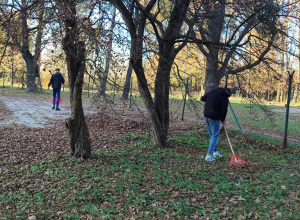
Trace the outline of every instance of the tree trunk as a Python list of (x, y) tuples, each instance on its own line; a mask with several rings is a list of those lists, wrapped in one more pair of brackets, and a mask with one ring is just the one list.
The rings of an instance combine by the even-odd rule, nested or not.
[(205, 82), (205, 91), (206, 93), (215, 88), (219, 87), (220, 81), (222, 77), (223, 76), (219, 74), (221, 73), (217, 70), (218, 66), (218, 56), (217, 52), (214, 52), (208, 56), (207, 57), (206, 73)]
[(130, 87), (131, 76), (132, 74), (133, 68), (130, 62), (128, 68), (127, 72), (126, 79), (123, 91), (122, 98), (123, 100), (127, 100), (129, 95)]
[(14, 82), (14, 76), (15, 74), (14, 69), (14, 65), (13, 54), (12, 57), (12, 64), (11, 77), (11, 86), (13, 86)]
[(172, 8), (167, 28), (162, 33), (156, 32), (159, 45), (159, 62), (155, 82), (155, 100), (153, 102), (146, 78), (143, 66), (143, 49), (144, 29), (146, 25), (146, 16), (155, 5), (156, 1), (150, 1), (143, 12), (138, 13), (138, 16), (133, 19), (131, 14), (126, 8), (122, 1), (116, 1), (110, 0), (121, 12), (129, 30), (131, 37), (131, 46), (130, 61), (136, 74), (138, 83), (139, 91), (143, 100), (152, 124), (153, 132), (153, 140), (155, 144), (162, 148), (167, 147), (167, 138), (169, 123), (169, 98), (170, 76), (170, 72), (175, 56), (184, 45), (182, 45), (175, 49), (174, 46), (176, 38), (180, 33), (181, 29), (190, 1), (182, 0), (175, 0)]
[[(298, 28), (298, 72), (296, 82), (293, 98), (293, 103), (297, 103), (298, 101), (299, 92), (300, 80), (300, 42), (299, 44), (300, 40), (300, 25)], [(300, 6), (300, 3), (299, 4)]]
[[(71, 149), (71, 156), (87, 158), (90, 157), (91, 151), (91, 144), (89, 136), (89, 132), (86, 123), (82, 105), (82, 88), (84, 76), (85, 66), (85, 53), (84, 42), (78, 41), (79, 32), (77, 24), (76, 15), (76, 1), (69, 1), (67, 5), (69, 8), (67, 16), (66, 14), (65, 27), (65, 36), (63, 39), (63, 48), (66, 54), (66, 61), (68, 69), (68, 75), (70, 91), (71, 114), (71, 118), (67, 120), (66, 126), (69, 131), (69, 142)], [(60, 13), (63, 13), (67, 10), (61, 10)]]
[(40, 58), (43, 31), (44, 23), (43, 19), (44, 13), (44, 0), (40, 0), (40, 7), (39, 14), (38, 18), (39, 22), (37, 29), (37, 36), (35, 40), (35, 55), (33, 55), (30, 51), (30, 45), (29, 40), (30, 34), (30, 30), (28, 27), (28, 19), (27, 8), (28, 6), (25, 0), (22, 0), (22, 9), (20, 15), (21, 20), (22, 24), (22, 45), (21, 50), (22, 56), (25, 61), (27, 69), (27, 87), (26, 92), (36, 92), (37, 90), (36, 82), (36, 78), (38, 74), (37, 69), (38, 71), (38, 65)]
[(276, 102), (280, 102), (280, 83), (278, 83), (277, 93), (276, 98)]
[[(171, 69), (175, 56), (172, 56), (174, 48), (173, 49), (173, 44), (170, 42), (165, 44), (160, 45), (159, 55), (160, 55), (157, 73), (155, 81), (155, 96), (154, 105), (156, 113), (157, 113), (160, 126), (158, 130), (154, 130), (154, 137), (164, 139), (162, 140), (156, 140), (158, 143), (162, 141), (161, 146), (166, 146), (167, 139), (169, 127), (169, 103), (170, 73)], [(158, 129), (155, 126), (154, 129)], [(159, 135), (156, 134), (159, 132)]]
[(35, 61), (34, 57), (31, 53), (29, 47), (29, 30), (27, 22), (27, 13), (26, 9), (27, 5), (25, 0), (22, 0), (22, 10), (20, 14), (22, 25), (22, 45), (21, 52), (22, 56), (25, 61), (27, 70), (27, 85), (26, 92), (36, 92), (37, 89), (35, 84), (36, 76), (36, 72)]
[(27, 81), (27, 85), (26, 92), (36, 92), (37, 90), (36, 83), (35, 85), (36, 75), (36, 67), (34, 58), (29, 51), (29, 49), (27, 50), (23, 50), (23, 52), (22, 54), (26, 64), (27, 73), (26, 75)]
[(107, 43), (107, 47), (108, 47), (106, 55), (105, 67), (103, 77), (101, 78), (100, 87), (99, 95), (102, 96), (104, 96), (106, 92), (106, 87), (109, 70), (110, 63), (111, 57), (112, 48), (113, 30), (115, 25), (116, 9), (117, 8), (113, 7), (112, 22), (110, 31), (109, 36), (109, 40)]
[(215, 7), (212, 11), (210, 5), (206, 10), (210, 15), (207, 19), (207, 27), (208, 31), (205, 35), (201, 34), (204, 39), (216, 44), (207, 45), (208, 53), (203, 51), (205, 50), (200, 46), (201, 49), (204, 53), (206, 57), (206, 67), (205, 90), (206, 93), (215, 88), (219, 87), (220, 80), (224, 75), (225, 69), (221, 71), (218, 70), (219, 58), (219, 52), (220, 48), (218, 45), (219, 42), (221, 42), (221, 36), (225, 19), (225, 1), (221, 0)]

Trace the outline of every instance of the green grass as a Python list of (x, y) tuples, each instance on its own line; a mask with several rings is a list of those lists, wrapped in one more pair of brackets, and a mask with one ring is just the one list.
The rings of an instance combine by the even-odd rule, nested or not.
[[(237, 116), (238, 120), (241, 125), (253, 126), (254, 127), (271, 129), (272, 130), (279, 131), (283, 132), (285, 125), (285, 107), (280, 107), (276, 105), (270, 106), (272, 105), (264, 106), (270, 113), (266, 114), (262, 108), (257, 104), (252, 104), (251, 107), (249, 103), (232, 103), (233, 110)], [(300, 114), (290, 114), (289, 117), (288, 132), (292, 134), (298, 134), (299, 130)], [(229, 121), (234, 122), (234, 118), (229, 108), (228, 112), (229, 112), (227, 119)], [(279, 110), (278, 109), (282, 110), (282, 112), (277, 112), (273, 109)]]
[(132, 217), (139, 219), (160, 219), (169, 218), (173, 219), (196, 218), (203, 217), (213, 219), (236, 219), (243, 217), (262, 219), (298, 219), (300, 214), (299, 197), (299, 150), (292, 148), (284, 152), (271, 143), (265, 143), (252, 139), (247, 142), (242, 142), (239, 136), (229, 130), (232, 142), (239, 156), (252, 164), (248, 167), (242, 168), (234, 168), (229, 165), (231, 153), (223, 133), (220, 138), (219, 147), (224, 156), (213, 163), (204, 163), (204, 156), (207, 149), (208, 139), (205, 130), (200, 130), (181, 133), (174, 133), (170, 135), (171, 148), (163, 149), (158, 149), (153, 146), (149, 134), (137, 133), (119, 137), (119, 142), (124, 144), (122, 148), (93, 152), (92, 158), (86, 161), (79, 159), (70, 158), (64, 155), (58, 158), (48, 158), (32, 163), (2, 163), (0, 181), (0, 219), (25, 219), (33, 215), (40, 219), (80, 219), (84, 218), (97, 219), (101, 218), (112, 219), (128, 219)]

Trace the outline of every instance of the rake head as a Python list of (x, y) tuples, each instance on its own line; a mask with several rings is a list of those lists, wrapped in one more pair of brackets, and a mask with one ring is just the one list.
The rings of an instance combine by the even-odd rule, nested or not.
[(245, 165), (247, 162), (243, 160), (234, 154), (233, 155), (230, 161), (231, 166), (232, 165)]
[[(60, 106), (62, 104), (62, 100), (60, 96), (59, 102)], [(51, 99), (50, 102), (51, 104), (53, 101), (53, 99)], [(57, 100), (57, 96), (55, 99), (55, 104)]]

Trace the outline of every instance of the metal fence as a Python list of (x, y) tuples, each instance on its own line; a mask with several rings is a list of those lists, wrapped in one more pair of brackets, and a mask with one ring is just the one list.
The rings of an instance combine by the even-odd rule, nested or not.
[[(269, 102), (264, 102), (259, 100), (242, 98), (238, 96), (234, 96), (230, 98), (230, 104), (228, 108), (228, 112), (226, 122), (232, 129), (237, 129), (244, 133), (257, 134), (277, 139), (283, 143), (285, 138), (285, 129), (287, 129), (287, 142), (291, 142), (300, 143), (300, 107), (289, 107), (289, 112), (288, 117), (286, 117), (288, 108), (287, 109), (288, 104), (281, 104)], [(195, 95), (195, 94), (187, 99), (184, 106), (184, 99), (181, 100), (177, 99), (170, 99), (170, 116), (179, 119), (199, 122), (204, 121), (203, 114), (204, 103), (200, 101), (200, 95)], [(286, 124), (287, 120), (289, 124)]]

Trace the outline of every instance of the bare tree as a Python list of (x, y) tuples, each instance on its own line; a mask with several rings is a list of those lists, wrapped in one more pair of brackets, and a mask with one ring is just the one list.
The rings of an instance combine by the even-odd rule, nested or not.
[(114, 6), (112, 9), (113, 12), (112, 15), (111, 25), (110, 30), (108, 34), (108, 40), (107, 44), (108, 44), (106, 52), (105, 66), (104, 73), (101, 79), (100, 80), (100, 86), (99, 95), (101, 96), (105, 95), (106, 91), (107, 80), (108, 76), (111, 59), (112, 53), (113, 36), (113, 32), (115, 25), (116, 13), (116, 9)]
[[(276, 3), (270, 2), (263, 4), (257, 4), (253, 0), (246, 3), (237, 1), (230, 3), (224, 0), (221, 0), (216, 3), (206, 2), (194, 4), (194, 9), (190, 12), (194, 20), (197, 19), (196, 27), (197, 33), (192, 33), (192, 41), (196, 42), (199, 49), (206, 58), (206, 65), (205, 90), (208, 91), (219, 86), (220, 81), (227, 71), (228, 74), (236, 74), (259, 65), (264, 59), (266, 55), (270, 50), (277, 34), (276, 24), (278, 16), (279, 9)], [(252, 60), (248, 59), (252, 53)], [(192, 19), (188, 22), (191, 24)]]
[[(131, 47), (130, 60), (137, 77), (139, 91), (146, 107), (152, 125), (153, 137), (154, 143), (160, 147), (166, 147), (169, 125), (169, 99), (170, 73), (176, 54), (180, 51), (183, 46), (176, 47), (175, 45), (177, 36), (179, 36), (181, 29), (190, 1), (183, 0), (179, 0), (174, 3), (154, 0), (150, 0), (145, 6), (139, 1), (134, 1), (135, 6), (131, 5), (131, 1), (125, 1), (117, 0), (115, 1), (110, 1), (121, 13), (126, 24), (131, 37)], [(155, 84), (154, 101), (152, 98), (148, 87), (144, 69), (143, 66), (143, 48), (145, 29), (147, 22), (147, 18), (150, 22), (154, 30), (158, 46), (159, 62), (156, 74)], [(165, 10), (164, 7), (166, 7), (170, 10), (167, 14), (165, 25), (157, 20), (156, 19), (161, 10)], [(139, 12), (135, 18), (133, 11), (130, 7), (134, 7)], [(158, 14), (152, 14), (150, 10), (156, 10)], [(159, 4), (163, 2), (163, 6)], [(155, 5), (158, 7), (154, 9)]]
[(91, 153), (91, 141), (90, 141), (88, 128), (85, 119), (82, 103), (82, 88), (84, 76), (85, 68), (85, 45), (84, 41), (79, 38), (80, 34), (80, 31), (78, 26), (79, 20), (76, 9), (77, 1), (68, 0), (60, 1), (58, 0), (56, 1), (60, 16), (63, 20), (64, 24), (64, 35), (62, 43), (66, 56), (66, 61), (68, 68), (68, 75), (70, 91), (71, 116), (66, 123), (66, 127), (68, 128), (69, 132), (69, 144), (71, 148), (71, 155), (75, 157), (79, 157), (88, 158)]
[[(39, 65), (42, 47), (42, 39), (44, 28), (44, 0), (38, 1), (29, 1), (24, 0), (20, 1), (12, 1), (8, 3), (3, 3), (0, 5), (2, 14), (1, 16), (2, 22), (2, 28), (6, 33), (6, 38), (5, 42), (0, 43), (5, 44), (19, 51), (25, 61), (27, 69), (27, 85), (26, 92), (34, 92), (37, 90), (36, 81), (36, 77), (39, 77)], [(29, 26), (28, 22), (35, 20), (36, 26)], [(34, 43), (34, 55), (32, 52), (31, 48)]]

